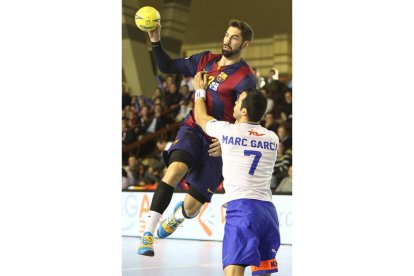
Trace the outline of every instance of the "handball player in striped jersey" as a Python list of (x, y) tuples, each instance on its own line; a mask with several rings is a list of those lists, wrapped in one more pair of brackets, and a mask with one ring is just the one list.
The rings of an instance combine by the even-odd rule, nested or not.
[[(157, 188), (152, 199), (149, 215), (146, 219), (144, 234), (140, 239), (137, 253), (146, 256), (154, 256), (154, 233), (161, 216), (170, 203), (174, 189), (185, 175), (187, 183), (190, 187), (183, 201), (177, 203), (172, 214), (159, 225), (157, 232), (158, 237), (164, 238), (172, 234), (184, 220), (196, 217), (204, 203), (210, 202), (213, 194), (223, 179), (220, 143), (209, 136), (196, 124), (193, 111), (189, 112), (179, 129), (173, 145), (162, 155), (168, 168), (166, 173)], [(209, 51), (204, 51), (186, 58), (171, 59), (163, 47), (161, 41), (161, 25), (155, 30), (148, 32), (152, 45), (152, 54), (157, 65), (162, 72), (168, 74), (182, 74), (186, 76), (195, 76), (197, 72), (202, 71), (208, 74), (208, 86), (206, 90), (206, 99), (207, 113), (217, 119), (233, 123), (233, 109), (235, 102), (241, 93), (250, 87), (255, 88), (255, 77), (251, 69), (246, 62), (242, 59), (242, 55), (253, 39), (253, 30), (247, 23), (239, 20), (230, 20), (227, 28), (224, 32), (222, 54), (214, 54)]]

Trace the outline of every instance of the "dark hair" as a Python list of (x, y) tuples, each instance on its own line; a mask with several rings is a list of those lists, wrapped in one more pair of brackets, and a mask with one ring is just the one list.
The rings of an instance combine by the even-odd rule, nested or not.
[(231, 19), (229, 22), (229, 26), (237, 28), (241, 31), (242, 40), (245, 41), (252, 41), (253, 39), (254, 33), (252, 28), (246, 22), (239, 20), (235, 19)]
[(158, 143), (162, 143), (167, 142), (167, 138), (163, 135), (162, 135), (158, 137), (157, 136), (156, 142)]
[(267, 106), (267, 99), (265, 95), (261, 92), (254, 88), (248, 88), (243, 92), (246, 92), (246, 96), (243, 100), (241, 104), (241, 108), (246, 108), (247, 110), (247, 116), (249, 121), (255, 122), (259, 122), (263, 116), (266, 110)]

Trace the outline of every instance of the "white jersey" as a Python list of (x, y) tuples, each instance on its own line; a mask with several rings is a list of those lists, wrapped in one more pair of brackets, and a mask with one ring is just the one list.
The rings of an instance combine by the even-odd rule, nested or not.
[(259, 125), (246, 123), (232, 124), (228, 122), (214, 120), (207, 121), (206, 128), (206, 132), (209, 136), (217, 138), (221, 144), (223, 164), (223, 171), (225, 194), (225, 202), (237, 199), (254, 199), (266, 201), (272, 201), (272, 195), (270, 185), (274, 166), (277, 156), (277, 150), (279, 142), (278, 136), (273, 132)]

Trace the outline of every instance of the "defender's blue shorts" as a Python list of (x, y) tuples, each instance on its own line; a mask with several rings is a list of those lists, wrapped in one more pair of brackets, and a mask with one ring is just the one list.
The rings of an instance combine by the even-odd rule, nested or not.
[(211, 144), (198, 125), (192, 128), (184, 124), (179, 127), (179, 129), (173, 145), (169, 149), (163, 153), (163, 157), (165, 164), (169, 165), (169, 158), (172, 151), (179, 149), (188, 152), (192, 157), (192, 162), (187, 175), (186, 182), (204, 196), (209, 203), (214, 192), (223, 180), (222, 173), (222, 157), (212, 157), (208, 155), (209, 145)]
[(225, 230), (224, 234), (222, 255), (223, 269), (229, 265), (251, 266), (253, 276), (256, 275), (278, 272), (278, 266), (275, 257), (280, 245), (280, 241), (279, 224), (276, 209), (272, 202), (263, 201), (251, 199), (237, 199), (229, 202), (227, 206)]

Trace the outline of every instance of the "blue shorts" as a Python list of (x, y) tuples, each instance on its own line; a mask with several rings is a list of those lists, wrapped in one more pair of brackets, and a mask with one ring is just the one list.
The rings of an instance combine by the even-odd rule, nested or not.
[(275, 257), (280, 245), (280, 241), (279, 224), (276, 209), (272, 202), (263, 201), (251, 199), (237, 199), (229, 202), (227, 206), (225, 230), (224, 234), (222, 255), (223, 269), (229, 265), (251, 266), (253, 276), (256, 275), (278, 272), (278, 266)]
[(173, 145), (168, 150), (163, 153), (164, 162), (168, 165), (171, 152), (178, 149), (185, 151), (190, 154), (192, 158), (192, 162), (186, 177), (186, 183), (195, 189), (204, 196), (209, 203), (214, 192), (223, 180), (222, 173), (222, 157), (211, 157), (208, 153), (210, 143), (199, 126), (192, 128), (183, 124), (179, 129)]

